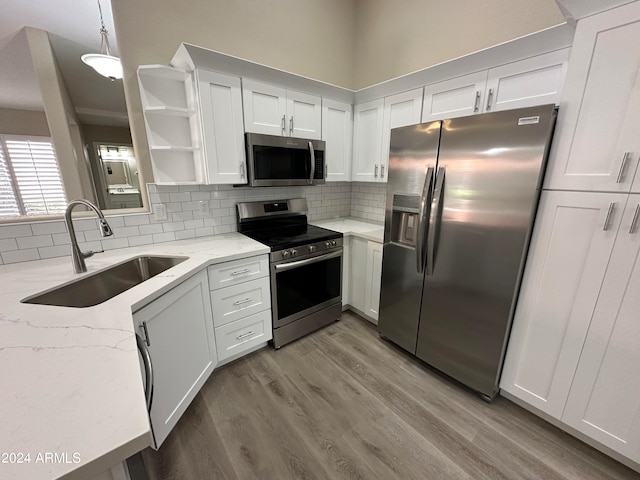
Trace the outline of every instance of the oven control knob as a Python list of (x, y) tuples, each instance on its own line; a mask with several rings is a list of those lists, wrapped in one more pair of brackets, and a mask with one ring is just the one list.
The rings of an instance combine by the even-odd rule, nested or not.
[(314, 253), (316, 251), (316, 247), (312, 245), (311, 244), (308, 248), (308, 252), (310, 253)]
[(325, 248), (330, 248), (331, 246), (331, 242), (327, 241), (326, 243), (325, 241)]
[(295, 256), (297, 254), (297, 250), (293, 249), (291, 249), (290, 254), (291, 252), (291, 256)]
[(334, 239), (332, 242), (331, 240), (331, 245), (332, 247), (336, 247), (337, 245), (337, 243)]
[(290, 252), (287, 250), (283, 250), (282, 252), (282, 256), (283, 258), (287, 258), (288, 257)]

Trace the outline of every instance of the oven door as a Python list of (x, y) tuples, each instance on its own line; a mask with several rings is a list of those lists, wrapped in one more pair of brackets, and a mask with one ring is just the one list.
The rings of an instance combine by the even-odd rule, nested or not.
[(259, 134), (246, 133), (247, 156), (249, 169), (249, 182), (251, 186), (274, 186), (313, 185), (325, 183), (325, 169), (324, 152), (325, 142), (321, 141)]
[(338, 250), (327, 253), (323, 253), (300, 260), (286, 260), (271, 264), (271, 277), (273, 321), (273, 327), (277, 328), (339, 302), (342, 300), (342, 247)]

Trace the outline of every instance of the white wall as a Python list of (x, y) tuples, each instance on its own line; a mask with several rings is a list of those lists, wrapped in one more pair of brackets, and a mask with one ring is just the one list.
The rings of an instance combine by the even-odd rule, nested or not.
[(444, 1), (410, 0), (391, 1), (387, 0), (356, 0), (356, 36), (354, 50), (354, 89), (359, 89), (413, 72), (559, 24), (564, 23), (564, 19), (554, 0), (450, 0)]

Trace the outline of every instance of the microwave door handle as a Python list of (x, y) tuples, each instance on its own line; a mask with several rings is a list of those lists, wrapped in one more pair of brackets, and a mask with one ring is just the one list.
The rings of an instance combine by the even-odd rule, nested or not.
[(310, 140), (308, 143), (310, 154), (310, 172), (309, 185), (312, 185), (315, 174), (315, 153), (314, 149), (313, 144)]

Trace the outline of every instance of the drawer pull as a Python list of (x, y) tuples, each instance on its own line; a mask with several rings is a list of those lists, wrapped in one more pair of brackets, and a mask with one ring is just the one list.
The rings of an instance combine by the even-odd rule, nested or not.
[(252, 330), (248, 332), (240, 335), (238, 336), (237, 337), (238, 340), (248, 337), (254, 334), (254, 330), (253, 332)]
[(240, 305), (251, 302), (252, 300), (252, 298), (245, 298), (247, 299), (239, 300), (233, 303), (233, 305), (239, 306)]
[(251, 271), (251, 270), (247, 268), (245, 269), (240, 270), (232, 272), (231, 271), (231, 276), (237, 276), (242, 275), (248, 273), (252, 272)]

